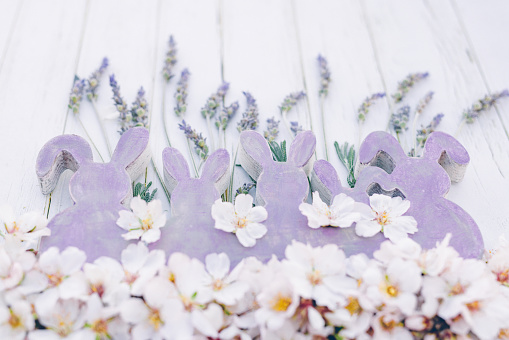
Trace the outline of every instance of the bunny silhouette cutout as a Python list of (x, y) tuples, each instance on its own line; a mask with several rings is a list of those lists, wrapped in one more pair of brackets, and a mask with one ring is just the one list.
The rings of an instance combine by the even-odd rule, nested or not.
[(75, 246), (85, 251), (89, 262), (101, 256), (108, 256), (119, 260), (121, 252), (128, 244), (120, 235), (126, 232), (115, 224), (119, 216), (119, 211), (126, 208), (121, 204), (128, 205), (132, 195), (132, 181), (141, 175), (150, 161), (150, 150), (148, 146), (149, 134), (145, 128), (135, 127), (124, 133), (120, 139), (109, 163), (94, 163), (91, 147), (83, 138), (75, 135), (63, 135), (55, 137), (46, 143), (39, 153), (36, 164), (36, 173), (39, 178), (43, 194), (49, 194), (55, 187), (61, 174), (64, 170), (69, 169), (75, 172), (69, 183), (70, 194), (75, 204), (71, 207), (59, 213), (49, 222), (48, 226), (51, 231), (51, 236), (41, 239), (40, 251), (46, 250), (52, 246), (56, 246), (62, 250), (68, 246)]
[[(449, 233), (453, 234), (449, 245), (455, 248), (463, 258), (480, 258), (484, 250), (483, 240), (479, 229), (475, 222), (464, 210), (454, 203), (444, 198), (450, 187), (451, 181), (458, 182), (463, 179), (465, 171), (470, 159), (468, 153), (458, 141), (448, 134), (441, 132), (434, 132), (427, 139), (422, 157), (408, 157), (394, 137), (386, 132), (373, 132), (363, 141), (359, 153), (360, 164), (365, 167), (360, 172), (359, 178), (364, 178), (368, 175), (364, 172), (369, 169), (372, 182), (387, 190), (396, 188), (412, 203), (406, 215), (413, 216), (417, 221), (418, 232), (409, 236), (424, 248), (432, 248)], [(384, 170), (372, 173), (372, 167)]]

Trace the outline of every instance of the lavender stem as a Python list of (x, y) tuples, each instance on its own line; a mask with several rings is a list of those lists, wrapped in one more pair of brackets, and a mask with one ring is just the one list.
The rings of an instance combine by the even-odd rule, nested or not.
[(95, 101), (91, 101), (93, 109), (95, 113), (97, 120), (98, 120), (101, 131), (102, 134), (107, 146), (108, 152), (111, 159), (112, 154), (112, 150), (110, 142), (105, 129), (104, 124), (101, 118), (97, 107)]
[(83, 129), (87, 137), (94, 148), (98, 154), (102, 161), (103, 163), (104, 161), (104, 160), (96, 145), (93, 141), (87, 130), (84, 125), (79, 116), (80, 115), (76, 115), (76, 117), (78, 121)]

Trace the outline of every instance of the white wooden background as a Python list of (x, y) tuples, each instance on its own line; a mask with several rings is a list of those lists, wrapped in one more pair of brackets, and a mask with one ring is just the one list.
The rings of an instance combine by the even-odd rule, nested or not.
[[(161, 171), (161, 153), (166, 144), (161, 123), (162, 76), (161, 71), (169, 35), (173, 34), (178, 44), (177, 73), (187, 66), (191, 72), (187, 121), (207, 136), (205, 121), (198, 112), (223, 79), (232, 84), (226, 101), (240, 100), (241, 107), (229, 128), (227, 136), (230, 150), (238, 144), (236, 125), (246, 107), (242, 91), (250, 91), (259, 103), (262, 132), (267, 118), (279, 115), (278, 106), (286, 94), (303, 89), (309, 96), (288, 117), (310, 127), (309, 116), (318, 138), (317, 156), (324, 158), (317, 90), (319, 78), (316, 57), (320, 52), (328, 59), (333, 79), (325, 108), (329, 155), (346, 186), (346, 173), (333, 151), (333, 141), (357, 143), (356, 110), (364, 98), (374, 92), (394, 93), (398, 81), (410, 73), (429, 71), (430, 77), (418, 85), (407, 97), (412, 108), (427, 91), (433, 90), (436, 96), (418, 123), (426, 125), (436, 113), (443, 112), (445, 117), (439, 129), (453, 134), (460, 122), (462, 110), (487, 93), (509, 87), (509, 1), (379, 0), (294, 0), (216, 0), (169, 1), (101, 0), (0, 0), (0, 204), (9, 203), (18, 212), (47, 209), (49, 199), (41, 194), (35, 172), (35, 159), (42, 145), (51, 138), (62, 133), (84, 134), (75, 117), (67, 111), (68, 96), (75, 74), (85, 78), (98, 67), (103, 56), (110, 58), (108, 74), (115, 73), (125, 99), (130, 105), (140, 85), (146, 89), (152, 115), (151, 148), (157, 164)], [(463, 182), (452, 186), (448, 197), (469, 212), (481, 228), (487, 248), (495, 247), (499, 234), (509, 236), (509, 98), (471, 125), (466, 125), (457, 137), (471, 154), (471, 162)], [(374, 130), (385, 130), (391, 112), (395, 107), (391, 100), (383, 100), (372, 109), (362, 130), (363, 136)], [(173, 79), (166, 92), (171, 142), (187, 156), (183, 134), (178, 130), (173, 108), (177, 77)], [(68, 184), (71, 173), (66, 171), (53, 194), (49, 213), (50, 217), (71, 205)], [(107, 150), (90, 104), (84, 99), (80, 115), (103, 155), (107, 155)], [(105, 119), (115, 112), (106, 75), (100, 89), (98, 106)], [(111, 142), (115, 144), (119, 137), (117, 120), (105, 120)], [(169, 209), (163, 193), (159, 188), (159, 197)], [(235, 187), (241, 185), (246, 177), (238, 177)], [(282, 126), (281, 140), (289, 138)], [(157, 183), (155, 175), (149, 171), (149, 179)]]

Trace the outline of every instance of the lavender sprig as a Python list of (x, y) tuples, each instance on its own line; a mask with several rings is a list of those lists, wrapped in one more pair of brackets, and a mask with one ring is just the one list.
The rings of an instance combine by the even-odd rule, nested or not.
[(392, 114), (390, 120), (390, 124), (394, 130), (396, 134), (398, 134), (409, 129), (407, 125), (409, 121), (410, 106), (406, 105), (398, 109), (397, 112)]
[(306, 96), (305, 92), (301, 91), (299, 92), (295, 92), (291, 93), (285, 97), (280, 107), (279, 106), (281, 113), (283, 113), (288, 112), (296, 105), (298, 101)]
[(236, 190), (235, 197), (236, 197), (240, 194), (248, 194), (251, 189), (257, 185), (254, 183), (244, 183), (243, 185)]
[(172, 69), (176, 62), (177, 62), (176, 55), (177, 52), (176, 43), (174, 40), (173, 36), (170, 36), (168, 43), (169, 48), (166, 54), (166, 57), (164, 62), (163, 71), (162, 69), (163, 76), (166, 82), (170, 82), (168, 81), (175, 75), (172, 73)]
[(331, 74), (328, 68), (328, 63), (326, 59), (322, 56), (320, 55), (319, 54), (317, 59), (319, 64), (320, 74), (320, 84), (319, 95), (324, 97), (328, 95), (330, 80), (331, 82)]
[(444, 114), (442, 113), (438, 113), (426, 127), (422, 127), (421, 129), (417, 130), (417, 134), (416, 139), (417, 143), (420, 147), (424, 147), (424, 145), (427, 139), (431, 133), (435, 131), (444, 116)]
[(206, 104), (201, 110), (202, 116), (205, 118), (209, 117), (209, 118), (213, 117), (216, 113), (217, 109), (223, 102), (227, 92), (229, 88), (229, 83), (223, 81), (223, 84), (218, 88), (217, 92), (212, 94), (207, 100)]
[(463, 111), (464, 120), (469, 124), (473, 123), (475, 119), (479, 117), (481, 113), (486, 112), (494, 106), (498, 100), (504, 97), (509, 97), (509, 92), (506, 88), (503, 91), (494, 93), (493, 95), (487, 95), (483, 98), (475, 102), (471, 107)]
[(120, 89), (113, 73), (110, 77), (110, 86), (113, 92), (113, 98), (115, 105), (116, 109), (119, 113), (119, 118), (121, 126), (121, 134), (127, 130), (128, 125), (132, 119), (131, 113), (129, 111), (126, 103), (120, 94)]
[(139, 126), (143, 127), (148, 128), (148, 104), (145, 98), (145, 92), (142, 86), (138, 92), (135, 100), (132, 105), (130, 112), (132, 117), (132, 122), (130, 127)]
[(180, 125), (179, 123), (179, 129), (183, 131), (187, 139), (193, 143), (195, 147), (195, 151), (202, 160), (206, 160), (208, 156), (208, 147), (206, 143), (206, 139), (202, 135), (197, 133), (196, 130), (192, 129), (191, 126), (186, 124), (184, 119)]
[(297, 121), (293, 121), (291, 122), (290, 123), (290, 129), (294, 136), (296, 136), (299, 132), (303, 131), (303, 129), (301, 125), (299, 125)]
[(408, 92), (415, 84), (417, 82), (428, 77), (430, 73), (426, 72), (423, 72), (425, 73), (417, 73), (409, 74), (405, 79), (398, 83), (398, 87), (397, 91), (393, 94), (391, 95), (394, 100), (396, 103), (401, 102), (404, 97)]
[(68, 108), (71, 109), (74, 114), (79, 114), (80, 104), (81, 103), (85, 85), (85, 80), (81, 79), (77, 76), (75, 76), (73, 86), (70, 93)]
[(86, 90), (87, 98), (89, 101), (96, 101), (98, 96), (97, 91), (100, 84), (100, 79), (109, 65), (109, 61), (105, 56), (102, 61), (101, 66), (95, 71), (91, 74), (87, 81), (88, 86), (87, 86)]
[(255, 130), (258, 126), (259, 122), (258, 115), (259, 115), (258, 108), (256, 101), (249, 92), (243, 92), (246, 98), (247, 104), (247, 108), (243, 115), (241, 120), (238, 124), (237, 129), (240, 132), (248, 130)]
[(274, 116), (271, 118), (267, 119), (267, 129), (268, 130), (264, 131), (264, 135), (265, 139), (269, 142), (275, 141), (277, 139), (279, 132), (279, 125), (280, 121), (276, 121)]
[(188, 82), (190, 73), (186, 67), (181, 73), (181, 76), (177, 84), (177, 88), (176, 92), (174, 96), (176, 100), (176, 105), (174, 111), (179, 118), (185, 115), (187, 108), (187, 103), (186, 101), (188, 93), (187, 94)]
[(215, 123), (216, 127), (224, 131), (227, 128), (228, 124), (231, 119), (239, 109), (239, 104), (237, 101), (222, 109), (221, 113), (219, 114)]
[(420, 115), (424, 110), (433, 98), (434, 92), (430, 91), (420, 100), (416, 108), (416, 115)]
[(375, 93), (371, 95), (372, 96), (366, 98), (362, 103), (358, 109), (358, 121), (360, 122), (364, 122), (369, 111), (369, 108), (373, 105), (376, 100), (385, 97), (385, 93)]

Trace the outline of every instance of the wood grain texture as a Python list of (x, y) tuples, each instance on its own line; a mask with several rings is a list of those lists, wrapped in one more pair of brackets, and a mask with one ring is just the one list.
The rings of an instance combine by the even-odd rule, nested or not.
[[(305, 127), (312, 126), (317, 138), (317, 159), (325, 157), (319, 102), (317, 94), (319, 78), (316, 57), (320, 52), (328, 59), (332, 75), (330, 93), (324, 104), (329, 160), (345, 183), (346, 172), (334, 153), (333, 141), (356, 143), (373, 131), (386, 129), (389, 116), (397, 107), (389, 97), (373, 106), (361, 131), (357, 128), (356, 111), (363, 99), (374, 92), (394, 92), (398, 81), (411, 72), (430, 71), (430, 77), (416, 86), (405, 99), (413, 109), (428, 90), (435, 91), (435, 98), (416, 123), (426, 125), (437, 112), (446, 114), (439, 130), (454, 134), (460, 122), (463, 109), (488, 92), (509, 87), (509, 45), (504, 35), (509, 29), (506, 18), (507, 4), (502, 0), (490, 0), (485, 2), (428, 0), (409, 2), (401, 0), (380, 1), (287, 0), (275, 2), (242, 0), (156, 1), (81, 0), (73, 3), (57, 0), (49, 3), (25, 0), (18, 2), (0, 1), (0, 114), (4, 128), (0, 137), (1, 203), (11, 203), (17, 212), (43, 209), (48, 198), (40, 193), (34, 168), (37, 152), (47, 140), (64, 132), (85, 136), (82, 127), (70, 113), (66, 119), (68, 95), (75, 74), (85, 78), (99, 65), (103, 56), (111, 58), (108, 74), (115, 73), (125, 99), (130, 105), (138, 88), (144, 85), (151, 110), (151, 147), (159, 172), (163, 169), (161, 155), (167, 145), (162, 126), (161, 106), (164, 82), (161, 73), (169, 35), (173, 33), (178, 45), (177, 76), (187, 66), (191, 72), (187, 121), (209, 140), (206, 124), (198, 111), (223, 80), (232, 83), (226, 102), (237, 100), (242, 105), (227, 130), (227, 150), (234, 156), (240, 138), (236, 126), (246, 106), (242, 91), (250, 91), (260, 106), (260, 132), (264, 131), (266, 118), (280, 118), (278, 106), (289, 92), (304, 90), (309, 96), (288, 114), (290, 120), (297, 120)], [(509, 140), (507, 136), (509, 100), (504, 100), (472, 125), (465, 125), (457, 136), (472, 158), (462, 183), (452, 186), (447, 198), (464, 208), (478, 223), (488, 248), (493, 248), (501, 232), (509, 237), (506, 197), (509, 187)], [(186, 143), (173, 112), (176, 76), (164, 90), (171, 143), (190, 161)], [(108, 160), (108, 152), (90, 103), (83, 101), (80, 116), (102, 155)], [(72, 201), (67, 189), (71, 173), (65, 172), (52, 196), (50, 217), (71, 206)], [(99, 91), (98, 107), (102, 118), (115, 115), (108, 81), (105, 76)], [(112, 146), (119, 138), (117, 120), (104, 122)], [(165, 211), (170, 209), (155, 175), (149, 167), (148, 177), (158, 189)], [(250, 179), (244, 171), (236, 167), (234, 189)], [(408, 132), (401, 137), (406, 152), (412, 144), (413, 135)], [(281, 124), (279, 141), (292, 139)]]

